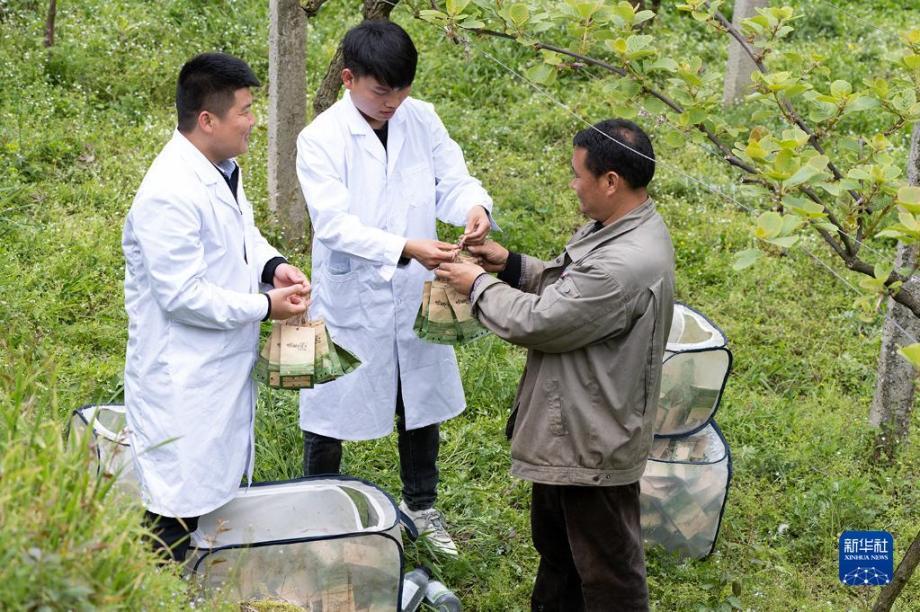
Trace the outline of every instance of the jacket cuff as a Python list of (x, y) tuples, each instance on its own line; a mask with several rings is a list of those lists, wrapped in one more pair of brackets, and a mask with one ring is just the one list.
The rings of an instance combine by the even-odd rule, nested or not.
[(280, 265), (288, 262), (285, 258), (280, 256), (276, 256), (267, 261), (263, 269), (261, 277), (261, 282), (268, 285), (273, 285), (274, 275), (277, 268)]
[(498, 284), (504, 284), (500, 279), (487, 274), (478, 276), (474, 284), (470, 296), (471, 305), (475, 311), (479, 299), (488, 288)]
[(498, 274), (498, 279), (509, 284), (511, 287), (519, 288), (522, 275), (522, 256), (518, 253), (510, 251), (506, 262), (505, 269)]

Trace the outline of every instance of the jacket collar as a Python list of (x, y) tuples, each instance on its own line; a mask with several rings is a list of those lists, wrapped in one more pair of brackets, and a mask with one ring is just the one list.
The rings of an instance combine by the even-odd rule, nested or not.
[(594, 222), (587, 224), (580, 229), (566, 247), (567, 252), (572, 261), (578, 261), (599, 246), (633, 230), (653, 217), (656, 213), (656, 208), (652, 199), (648, 198), (645, 202), (615, 222), (596, 231), (592, 232), (590, 230)]
[(388, 166), (388, 173), (392, 172), (405, 139), (406, 101), (400, 106), (389, 121), (387, 150), (384, 147), (368, 122), (353, 103), (350, 92), (346, 90), (342, 98), (347, 124), (352, 135), (364, 137), (361, 143), (362, 148), (379, 161)]
[(238, 204), (217, 167), (179, 131), (175, 129), (170, 145), (176, 149), (189, 166), (196, 174), (201, 182), (217, 195), (220, 200), (234, 208), (238, 208)]

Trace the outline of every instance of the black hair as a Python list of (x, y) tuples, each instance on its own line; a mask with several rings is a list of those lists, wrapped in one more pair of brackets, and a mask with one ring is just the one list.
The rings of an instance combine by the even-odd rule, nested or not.
[(649, 137), (637, 124), (625, 119), (609, 119), (598, 123), (577, 133), (573, 140), (573, 145), (587, 150), (586, 161), (587, 169), (596, 177), (611, 171), (616, 172), (635, 189), (647, 186), (654, 176), (655, 168), (655, 156)]
[(204, 110), (210, 111), (221, 118), (233, 104), (235, 92), (239, 89), (249, 87), (257, 87), (261, 84), (250, 67), (242, 60), (227, 54), (213, 52), (199, 54), (185, 63), (179, 74), (176, 93), (176, 104), (179, 131), (185, 133), (191, 132), (195, 127), (199, 113)]
[(383, 85), (393, 88), (402, 88), (411, 85), (414, 79), (417, 65), (418, 53), (411, 39), (404, 29), (392, 22), (383, 20), (364, 21), (349, 30), (342, 41), (342, 48), (344, 64), (356, 77), (371, 76)]

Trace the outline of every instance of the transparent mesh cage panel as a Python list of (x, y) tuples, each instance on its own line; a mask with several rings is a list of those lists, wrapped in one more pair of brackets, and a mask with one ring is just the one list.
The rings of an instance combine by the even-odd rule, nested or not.
[(662, 369), (661, 389), (656, 417), (655, 432), (659, 435), (680, 435), (692, 432), (702, 427), (713, 415), (718, 407), (720, 398), (731, 364), (731, 356), (729, 350), (722, 348), (666, 354)]
[(132, 458), (126, 431), (125, 407), (121, 405), (92, 405), (75, 410), (71, 419), (69, 443), (83, 445), (91, 456), (90, 463), (91, 470), (103, 477), (115, 479), (119, 489), (134, 492), (138, 491), (139, 487), (132, 463)]
[(724, 335), (715, 325), (699, 312), (683, 304), (675, 303), (672, 318), (672, 324), (667, 342), (668, 350), (673, 352), (723, 347), (727, 344)]
[(202, 556), (195, 566), (195, 577), (206, 591), (220, 600), (237, 602), (262, 601), (292, 604), (309, 610), (345, 612), (382, 611), (391, 612), (398, 607), (401, 578), (401, 556), (399, 543), (380, 533), (337, 538), (218, 549)]
[(715, 425), (711, 423), (702, 430), (685, 438), (667, 439), (656, 439), (644, 474), (640, 483), (640, 497), (642, 529), (646, 541), (687, 557), (702, 558), (711, 553), (715, 544), (727, 495), (727, 491), (731, 475), (730, 456), (723, 437)]
[(234, 499), (223, 506), (201, 517), (196, 531), (193, 535), (193, 544), (200, 549), (291, 539), (335, 536), (344, 533), (373, 532), (390, 532), (399, 538), (398, 516), (392, 500), (377, 488), (362, 481), (334, 478), (309, 478), (305, 479), (241, 488)]
[(218, 598), (241, 602), (258, 600), (292, 604), (312, 610), (391, 610), (396, 609), (401, 581), (401, 537), (397, 511), (392, 499), (375, 486), (363, 481), (339, 477), (313, 477), (290, 481), (260, 484), (240, 489), (235, 498), (220, 508), (201, 517), (197, 529), (192, 536), (194, 574), (205, 590)]

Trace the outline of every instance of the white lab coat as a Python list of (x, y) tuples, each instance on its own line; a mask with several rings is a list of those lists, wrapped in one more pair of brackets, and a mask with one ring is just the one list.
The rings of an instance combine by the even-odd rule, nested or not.
[(434, 275), (413, 259), (407, 266), (397, 266), (407, 238), (436, 238), (436, 219), (459, 226), (465, 225), (468, 210), (479, 204), (491, 212), (492, 201), (477, 179), (470, 177), (461, 150), (450, 137), (431, 105), (408, 97), (389, 121), (387, 150), (347, 94), (317, 118), (298, 137), (297, 171), (314, 229), (312, 256), (312, 318), (324, 318), (336, 342), (357, 354), (363, 366), (347, 376), (300, 393), (300, 428), (337, 439), (359, 440), (383, 437), (393, 430), (398, 370), (408, 430), (447, 420), (466, 408), (454, 349), (417, 339), (412, 327), (420, 305), (424, 282)]
[(254, 446), (253, 439), (255, 388), (250, 375), (258, 350), (259, 322), (268, 310), (266, 297), (258, 293), (264, 263), (278, 255), (254, 226), (252, 209), (239, 182), (237, 203), (221, 174), (192, 143), (177, 131), (149, 168), (125, 222), (122, 245), (126, 261), (125, 280), (125, 304), (129, 322), (125, 372), (125, 399), (130, 442), (146, 508), (162, 516), (197, 517), (225, 504), (237, 491), (244, 473), (251, 479)]

